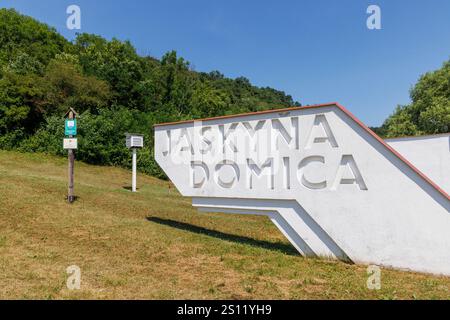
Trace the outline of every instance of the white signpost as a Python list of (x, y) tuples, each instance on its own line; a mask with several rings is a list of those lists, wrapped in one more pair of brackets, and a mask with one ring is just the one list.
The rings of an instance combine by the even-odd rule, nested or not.
[(126, 147), (132, 150), (132, 192), (136, 192), (136, 186), (137, 166), (137, 149), (142, 148), (143, 146), (143, 135), (140, 134), (126, 133)]
[[(155, 126), (155, 159), (184, 196), (192, 197), (194, 206), (202, 211), (267, 215), (301, 254), (307, 256), (325, 256), (359, 263), (374, 264), (426, 272), (450, 275), (450, 213), (449, 186), (438, 185), (413, 166), (402, 156), (337, 103), (309, 106), (232, 116), (165, 124)], [(448, 142), (443, 155), (448, 157)]]

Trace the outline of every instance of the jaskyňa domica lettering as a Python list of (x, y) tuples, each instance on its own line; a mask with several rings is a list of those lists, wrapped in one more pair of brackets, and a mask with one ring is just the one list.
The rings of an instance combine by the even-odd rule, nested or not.
[(340, 137), (336, 135), (325, 114), (317, 114), (310, 125), (302, 125), (300, 116), (237, 122), (226, 124), (206, 124), (199, 122), (188, 128), (184, 127), (165, 130), (165, 146), (162, 152), (165, 157), (170, 157), (173, 164), (188, 164), (191, 188), (201, 188), (211, 183), (225, 189), (233, 189), (237, 184), (249, 189), (253, 189), (255, 184), (266, 180), (268, 189), (292, 189), (294, 185), (313, 190), (336, 190), (342, 185), (355, 185), (357, 190), (367, 190), (368, 188), (355, 158), (351, 152), (342, 152), (339, 141)]

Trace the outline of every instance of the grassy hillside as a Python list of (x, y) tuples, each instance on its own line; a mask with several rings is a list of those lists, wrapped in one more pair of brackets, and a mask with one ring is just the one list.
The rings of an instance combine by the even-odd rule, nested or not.
[[(366, 267), (332, 261), (301, 258), (269, 221), (261, 217), (198, 213), (191, 207), (189, 199), (181, 197), (170, 183), (142, 175), (138, 176), (139, 193), (133, 194), (128, 191), (130, 172), (117, 168), (92, 166), (81, 163), (76, 163), (76, 193), (80, 198), (72, 206), (65, 203), (67, 163), (65, 159), (41, 155), (0, 151), (0, 298), (38, 298), (42, 299), (95, 298), (159, 298), (163, 299), (228, 298), (335, 299), (362, 298), (377, 299), (450, 298), (450, 278), (389, 270), (382, 270), (382, 290), (372, 292), (366, 288)], [(81, 290), (70, 291), (66, 287), (66, 268), (74, 264), (81, 268)]]

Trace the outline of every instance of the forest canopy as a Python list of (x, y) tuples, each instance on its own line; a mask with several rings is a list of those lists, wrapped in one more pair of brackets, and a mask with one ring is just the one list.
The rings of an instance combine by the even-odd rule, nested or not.
[(450, 131), (450, 59), (443, 64), (442, 68), (435, 71), (424, 74), (410, 92), (412, 103), (408, 105), (398, 106), (392, 115), (386, 119), (382, 126), (378, 129), (378, 133), (386, 137), (393, 137), (415, 135), (447, 133)]

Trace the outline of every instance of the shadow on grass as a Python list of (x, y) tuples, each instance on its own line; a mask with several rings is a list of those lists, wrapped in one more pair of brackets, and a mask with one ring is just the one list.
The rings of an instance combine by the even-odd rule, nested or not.
[[(122, 188), (129, 191), (132, 191), (132, 186), (123, 186)], [(138, 191), (140, 188), (137, 187), (136, 190)]]
[(157, 217), (147, 217), (148, 221), (164, 225), (183, 230), (212, 237), (241, 244), (243, 244), (275, 251), (278, 251), (288, 255), (299, 255), (295, 248), (289, 244), (277, 243), (261, 240), (252, 239), (252, 238), (225, 233), (186, 223)]
[(73, 203), (79, 200), (80, 198), (80, 197), (75, 195), (73, 196), (72, 197), (72, 201), (70, 202), (67, 195), (66, 195), (64, 199), (65, 199), (66, 202)]

